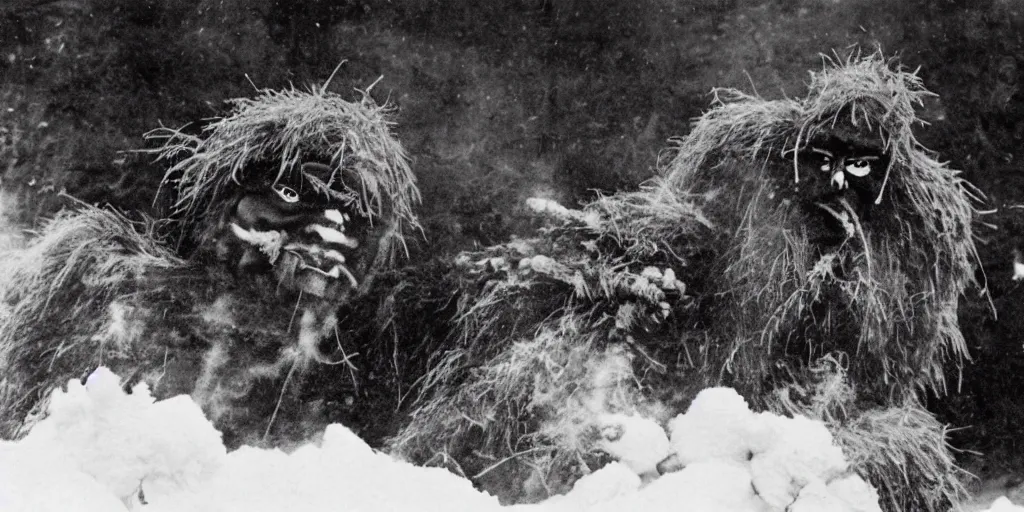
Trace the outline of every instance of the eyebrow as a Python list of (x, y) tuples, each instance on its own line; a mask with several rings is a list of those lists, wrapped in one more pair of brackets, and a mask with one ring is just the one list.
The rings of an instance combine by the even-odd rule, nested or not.
[(872, 161), (876, 161), (880, 159), (880, 157), (876, 155), (866, 155), (862, 156), (858, 156), (847, 160), (857, 160)]

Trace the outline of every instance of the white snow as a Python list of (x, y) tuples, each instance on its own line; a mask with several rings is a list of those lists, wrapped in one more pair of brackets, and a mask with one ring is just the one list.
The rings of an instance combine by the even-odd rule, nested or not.
[(769, 510), (763, 501), (756, 495), (751, 483), (749, 472), (729, 461), (700, 461), (690, 465), (680, 471), (662, 476), (634, 496), (633, 502), (620, 507), (613, 506), (603, 509), (608, 511), (623, 510), (656, 510), (665, 511), (674, 510), (760, 512)]
[(608, 414), (600, 417), (602, 440), (598, 443), (601, 449), (625, 465), (637, 475), (644, 477), (654, 477), (658, 475), (657, 464), (671, 454), (669, 440), (663, 428), (653, 420), (634, 415)]
[[(488, 511), (555, 512), (640, 510), (656, 512), (674, 510), (749, 512), (813, 511), (872, 512), (879, 510), (876, 489), (846, 470), (846, 462), (822, 423), (751, 412), (742, 398), (731, 389), (715, 388), (701, 392), (687, 411), (669, 422), (672, 440), (657, 421), (637, 415), (609, 414), (601, 417), (601, 448), (618, 460), (580, 479), (569, 493), (540, 503), (502, 507), (495, 498), (474, 489), (470, 482), (445, 470), (415, 466), (372, 449), (342, 424), (328, 427), (319, 445), (307, 444), (291, 452), (244, 447), (227, 454), (218, 434), (191, 399), (183, 396), (155, 402), (144, 385), (124, 394), (118, 378), (101, 367), (83, 385), (77, 381), (53, 393), (47, 416), (35, 425), (25, 440), (0, 443), (0, 512), (90, 511), (198, 512), (321, 511)], [(658, 462), (674, 456), (678, 470), (659, 475)]]
[(983, 512), (1024, 512), (1024, 506), (1020, 506), (1013, 503), (1010, 499), (1005, 496), (1002, 496), (994, 501), (989, 508)]
[(31, 449), (25, 449), (13, 443), (0, 443), (0, 510), (7, 512), (35, 511), (44, 512), (52, 511), (85, 512), (121, 512), (129, 510), (108, 488), (84, 472), (77, 465), (64, 461), (59, 450), (38, 446)]
[(827, 489), (834, 496), (845, 502), (851, 511), (858, 512), (870, 512), (880, 510), (877, 490), (865, 481), (859, 476), (854, 474), (835, 480), (828, 484)]
[(751, 442), (762, 444), (766, 442), (755, 439), (755, 415), (750, 411), (746, 402), (740, 395), (730, 388), (711, 388), (703, 391), (693, 400), (686, 414), (680, 415), (669, 422), (672, 444), (680, 463), (687, 465), (692, 463), (713, 460), (722, 460), (735, 462), (741, 464), (750, 460), (752, 449)]
[(496, 509), (499, 505), (496, 499), (476, 491), (469, 482), (442, 469), (417, 467), (375, 452), (347, 429), (337, 424), (327, 428), (321, 446), (306, 445), (289, 454), (276, 450), (267, 450), (245, 447), (231, 453), (223, 469), (202, 485), (150, 500), (146, 511), (274, 511), (299, 509), (311, 511), (332, 510), (368, 510), (473, 511)]
[(37, 424), (25, 438), (15, 446), (17, 451), (28, 452), (38, 451), (59, 454), (64, 464), (78, 469), (108, 489), (118, 499), (127, 500), (137, 493), (144, 478), (148, 488), (159, 490), (194, 484), (207, 479), (215, 473), (226, 454), (220, 435), (208, 422), (199, 408), (187, 397), (181, 396), (155, 403), (145, 384), (135, 387), (131, 395), (122, 391), (118, 377), (102, 367), (89, 377), (85, 385), (76, 380), (70, 381), (66, 392), (56, 391), (51, 396), (47, 418)]
[[(761, 430), (761, 444), (755, 447), (750, 466), (754, 485), (763, 499), (777, 509), (783, 509), (795, 500), (804, 488), (812, 484), (825, 484), (840, 476), (846, 471), (847, 465), (840, 448), (833, 444), (831, 434), (822, 423), (803, 417), (785, 418), (762, 412), (755, 417), (761, 424), (752, 428)], [(822, 490), (830, 494), (826, 488)]]

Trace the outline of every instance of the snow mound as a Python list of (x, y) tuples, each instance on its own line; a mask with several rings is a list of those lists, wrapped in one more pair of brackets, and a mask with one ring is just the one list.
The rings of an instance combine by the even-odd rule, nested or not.
[(1015, 505), (1006, 495), (995, 500), (985, 512), (1024, 512), (1024, 506)]
[(657, 476), (657, 464), (670, 455), (670, 443), (664, 429), (653, 420), (634, 415), (608, 414), (600, 418), (602, 440), (598, 443), (600, 448), (614, 458), (624, 464), (636, 474), (642, 476)]
[(208, 482), (187, 492), (180, 492), (145, 507), (146, 511), (274, 511), (299, 509), (310, 511), (344, 510), (461, 511), (483, 511), (499, 508), (497, 499), (475, 490), (470, 482), (442, 469), (417, 467), (374, 451), (344, 426), (332, 425), (326, 431), (321, 446), (306, 445), (289, 454), (280, 451), (244, 447), (230, 454), (224, 467)]
[(768, 510), (805, 510), (880, 511), (877, 491), (856, 475), (848, 475), (848, 465), (842, 452), (823, 423), (800, 416), (791, 418), (768, 413), (755, 413), (750, 410), (745, 400), (732, 388), (708, 388), (699, 393), (686, 412), (670, 421), (671, 443), (675, 452), (676, 464), (684, 467), (684, 473), (701, 462), (720, 461), (738, 466)]
[(143, 384), (126, 393), (117, 377), (101, 367), (83, 384), (75, 380), (52, 394), (47, 414), (21, 442), (0, 442), (0, 510), (7, 512), (85, 511), (90, 512), (273, 511), (299, 509), (306, 511), (495, 511), (556, 512), (640, 510), (650, 511), (689, 510), (745, 512), (800, 511), (879, 512), (877, 491), (858, 476), (849, 473), (842, 454), (821, 422), (751, 412), (742, 398), (729, 388), (713, 388), (701, 392), (687, 411), (669, 422), (671, 437), (656, 421), (636, 415), (610, 414), (603, 416), (600, 447), (617, 460), (580, 479), (569, 493), (540, 503), (502, 507), (496, 498), (476, 490), (469, 481), (442, 469), (418, 467), (374, 450), (343, 425), (330, 425), (318, 445), (308, 444), (290, 452), (245, 447), (227, 454), (219, 434), (187, 396), (156, 402)]
[(753, 447), (752, 442), (756, 441), (754, 428), (756, 424), (754, 415), (743, 398), (731, 388), (711, 388), (703, 391), (694, 399), (686, 413), (678, 416), (669, 422), (669, 429), (671, 433), (671, 442), (679, 462), (683, 465), (712, 460), (723, 460), (741, 463), (749, 461)]
[[(51, 395), (46, 418), (39, 422), (21, 442), (7, 445), (0, 466), (13, 472), (19, 466), (13, 460), (27, 461), (37, 457), (53, 462), (74, 481), (88, 482), (89, 492), (102, 488), (119, 501), (130, 505), (144, 485), (146, 495), (157, 495), (207, 480), (218, 470), (227, 455), (219, 434), (207, 420), (198, 406), (187, 397), (182, 396), (156, 403), (145, 384), (137, 385), (129, 395), (123, 391), (118, 377), (103, 367), (91, 374), (84, 385), (75, 379), (69, 382), (67, 391), (55, 390)], [(43, 477), (32, 481), (33, 476), (45, 476), (22, 471), (19, 494), (40, 496), (61, 489), (62, 481), (53, 482)], [(50, 464), (36, 463), (44, 469)]]
[[(831, 434), (822, 423), (801, 416), (786, 418), (766, 413), (756, 415), (753, 430), (759, 431), (759, 443), (750, 461), (750, 470), (759, 495), (775, 509), (783, 509), (798, 498), (802, 490), (813, 484), (821, 484), (824, 493), (832, 494), (824, 484), (841, 476), (847, 469), (847, 464), (840, 448), (834, 444)], [(877, 494), (874, 499), (877, 509)]]

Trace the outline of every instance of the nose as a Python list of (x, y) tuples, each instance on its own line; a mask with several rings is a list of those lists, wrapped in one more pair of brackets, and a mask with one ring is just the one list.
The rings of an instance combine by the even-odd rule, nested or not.
[(845, 189), (849, 187), (849, 182), (847, 181), (844, 168), (845, 168), (844, 162), (841, 159), (832, 169), (832, 173), (830, 182), (832, 186), (840, 190)]
[(844, 172), (840, 170), (836, 172), (832, 175), (831, 181), (831, 185), (841, 190), (845, 188), (847, 184), (845, 178)]

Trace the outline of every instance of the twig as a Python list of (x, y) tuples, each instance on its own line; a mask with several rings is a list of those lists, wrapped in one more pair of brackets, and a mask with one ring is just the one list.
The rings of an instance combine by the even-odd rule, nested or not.
[(282, 389), (278, 400), (263, 437), (263, 441), (267, 440), (273, 424), (277, 416), (283, 401), (284, 395), (291, 378), (296, 368), (298, 357), (292, 363), (291, 367), (282, 386)]
[(477, 474), (471, 477), (471, 480), (475, 480), (485, 475), (496, 468), (513, 459), (526, 454), (539, 451), (550, 451), (555, 449), (552, 447), (541, 446), (543, 447), (536, 447), (519, 452), (516, 453), (502, 459), (481, 471)]

